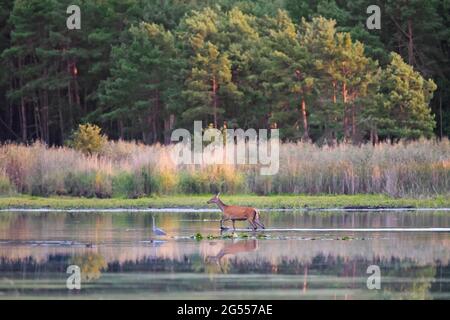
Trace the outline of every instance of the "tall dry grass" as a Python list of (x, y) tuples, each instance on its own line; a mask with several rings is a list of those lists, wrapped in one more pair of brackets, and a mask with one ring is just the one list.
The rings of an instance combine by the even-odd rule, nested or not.
[(442, 194), (450, 194), (450, 143), (447, 139), (439, 143), (431, 140), (423, 140), (414, 142), (404, 142), (393, 145), (389, 144), (353, 146), (343, 144), (333, 148), (301, 143), (288, 143), (280, 146), (280, 169), (277, 175), (269, 176), (260, 176), (258, 167), (249, 165), (189, 165), (177, 166), (170, 156), (173, 146), (156, 145), (152, 146), (129, 142), (109, 142), (99, 155), (85, 155), (68, 147), (50, 148), (38, 143), (29, 146), (14, 144), (5, 144), (0, 146), (0, 194), (21, 193), (46, 196), (51, 195), (69, 195), (91, 197), (108, 197), (119, 196), (133, 198), (152, 194), (195, 193), (207, 193), (219, 191), (230, 193), (251, 192), (261, 194), (279, 193), (334, 194), (381, 193), (397, 196), (416, 196)]

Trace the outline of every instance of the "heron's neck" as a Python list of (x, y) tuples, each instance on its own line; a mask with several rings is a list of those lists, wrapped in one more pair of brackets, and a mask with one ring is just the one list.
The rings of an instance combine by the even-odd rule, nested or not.
[(223, 203), (219, 198), (217, 204), (221, 211), (225, 211), (224, 210), (227, 206), (227, 205)]

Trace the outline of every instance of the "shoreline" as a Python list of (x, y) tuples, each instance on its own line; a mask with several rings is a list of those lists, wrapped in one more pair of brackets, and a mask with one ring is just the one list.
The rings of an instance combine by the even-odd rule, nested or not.
[[(358, 194), (356, 195), (272, 195), (267, 196), (247, 195), (224, 195), (223, 199), (226, 204), (256, 207), (262, 209), (312, 210), (335, 210), (358, 211), (372, 210), (377, 211), (396, 209), (409, 210), (419, 209), (424, 210), (432, 210), (437, 208), (446, 209), (450, 208), (450, 196), (442, 195), (426, 198), (395, 198), (378, 194)], [(207, 205), (206, 201), (212, 196), (208, 195), (189, 195), (155, 196), (134, 199), (118, 198), (103, 199), (59, 196), (45, 197), (37, 197), (25, 195), (0, 197), (0, 209), (4, 210), (19, 211), (23, 209), (32, 209), (44, 211), (48, 209), (69, 210), (86, 209), (90, 210), (101, 209), (107, 210), (116, 209), (130, 210), (147, 209), (155, 211), (159, 209), (175, 210), (191, 209), (215, 212), (217, 208), (211, 205)]]

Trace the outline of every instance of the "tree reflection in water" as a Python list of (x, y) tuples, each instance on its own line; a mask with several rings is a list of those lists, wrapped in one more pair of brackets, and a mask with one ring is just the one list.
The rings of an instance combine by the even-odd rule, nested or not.
[[(237, 289), (246, 298), (286, 298), (334, 298), (384, 298), (409, 299), (450, 298), (450, 234), (442, 232), (341, 233), (293, 232), (271, 233), (268, 239), (206, 239), (197, 242), (189, 237), (199, 231), (205, 236), (217, 229), (216, 213), (160, 214), (161, 226), (177, 236), (162, 243), (151, 241), (151, 214), (143, 213), (29, 213), (5, 212), (0, 215), (0, 297), (23, 296), (58, 297), (67, 292), (65, 284), (67, 267), (73, 264), (80, 265), (83, 282), (89, 282), (82, 292), (98, 297), (112, 293), (126, 296), (137, 293), (153, 297), (196, 298), (231, 298)], [(270, 225), (282, 228), (300, 227), (304, 228), (431, 227), (450, 227), (450, 214), (428, 212), (352, 212), (292, 213), (272, 212), (267, 218)], [(382, 282), (381, 290), (367, 290), (366, 283), (368, 275), (366, 271), (369, 265), (377, 265), (381, 268)], [(342, 240), (346, 234), (350, 236), (348, 241)]]
[[(388, 259), (375, 258), (371, 260), (345, 257), (317, 255), (311, 262), (304, 262), (295, 258), (285, 257), (281, 259), (274, 265), (273, 261), (260, 257), (249, 259), (245, 258), (244, 254), (258, 249), (257, 239), (225, 243), (219, 250), (217, 255), (203, 258), (199, 255), (186, 255), (181, 259), (160, 258), (153, 256), (145, 256), (138, 260), (116, 261), (107, 262), (99, 253), (90, 253), (83, 255), (50, 255), (47, 260), (38, 262), (32, 257), (16, 259), (0, 258), (0, 272), (3, 276), (3, 281), (8, 278), (14, 278), (26, 275), (31, 279), (35, 276), (42, 277), (47, 274), (63, 274), (69, 264), (75, 264), (81, 267), (83, 281), (94, 281), (100, 278), (102, 274), (127, 274), (152, 273), (156, 274), (169, 273), (200, 273), (214, 274), (219, 273), (230, 274), (300, 275), (307, 283), (318, 277), (328, 276), (352, 280), (343, 282), (345, 287), (356, 289), (365, 289), (367, 276), (366, 267), (372, 264), (380, 265), (382, 277), (382, 289), (375, 293), (381, 298), (404, 299), (430, 299), (432, 292), (450, 292), (450, 283), (442, 278), (450, 276), (450, 264), (443, 265), (439, 263), (432, 265), (416, 266), (411, 260), (394, 258)], [(303, 289), (306, 290), (306, 283), (303, 283)]]
[(81, 270), (81, 277), (83, 281), (88, 281), (94, 280), (100, 278), (102, 270), (106, 268), (107, 264), (103, 256), (97, 253), (87, 253), (80, 255), (80, 254), (70, 257), (69, 262), (72, 265), (77, 265)]

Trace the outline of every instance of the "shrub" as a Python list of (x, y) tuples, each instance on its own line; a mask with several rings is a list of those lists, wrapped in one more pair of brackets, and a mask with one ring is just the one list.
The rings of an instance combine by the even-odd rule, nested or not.
[(9, 178), (9, 180), (14, 186), (17, 192), (23, 193), (28, 191), (27, 180), (31, 173), (31, 166), (34, 160), (35, 160), (33, 152), (35, 150), (32, 148), (23, 146), (15, 144), (6, 144), (1, 146), (0, 147), (0, 171)]
[(152, 172), (152, 170), (147, 167), (143, 167), (139, 171), (135, 173), (135, 179), (141, 184), (143, 188), (142, 193), (144, 195), (150, 195), (159, 192), (160, 188), (158, 176)]
[(13, 184), (10, 181), (6, 174), (2, 172), (0, 172), (0, 195), (10, 195), (14, 193), (15, 192)]
[(113, 195), (116, 196), (131, 198), (135, 198), (139, 196), (139, 186), (135, 182), (135, 175), (131, 173), (125, 172), (121, 172), (113, 177), (112, 181), (112, 185)]
[(201, 169), (203, 170), (195, 171), (188, 171), (180, 173), (178, 187), (181, 192), (191, 194), (214, 193), (218, 192), (233, 193), (239, 192), (244, 190), (245, 183), (243, 174), (229, 166), (219, 166), (206, 166)]
[(111, 197), (113, 192), (112, 189), (112, 182), (109, 176), (106, 174), (102, 172), (97, 172), (95, 176), (94, 187), (96, 197), (101, 198), (109, 198)]
[(103, 148), (106, 144), (107, 140), (106, 136), (101, 134), (101, 128), (97, 126), (88, 123), (84, 125), (80, 124), (77, 131), (74, 133), (73, 142), (73, 147), (77, 150), (90, 155), (94, 153), (99, 153)]
[(176, 174), (170, 171), (161, 171), (155, 178), (156, 182), (154, 187), (155, 191), (159, 192), (163, 194), (170, 194), (174, 193), (175, 190), (177, 185), (178, 180)]
[(73, 196), (94, 197), (96, 194), (95, 186), (96, 172), (69, 172), (64, 180), (65, 189), (68, 194)]
[(113, 192), (115, 195), (130, 198), (136, 198), (157, 193), (159, 189), (159, 182), (156, 177), (148, 172), (145, 168), (141, 168), (141, 169), (134, 172), (121, 172), (113, 177)]
[(243, 174), (236, 169), (232, 166), (228, 165), (217, 165), (213, 166), (209, 166), (205, 167), (199, 172), (200, 178), (207, 187), (207, 190), (203, 190), (208, 193), (214, 193), (220, 191), (226, 193), (235, 193), (243, 190), (244, 185), (244, 181)]
[(201, 182), (199, 178), (195, 173), (185, 172), (181, 172), (178, 184), (179, 191), (182, 193), (191, 194), (196, 194), (205, 193), (205, 188), (202, 181)]

